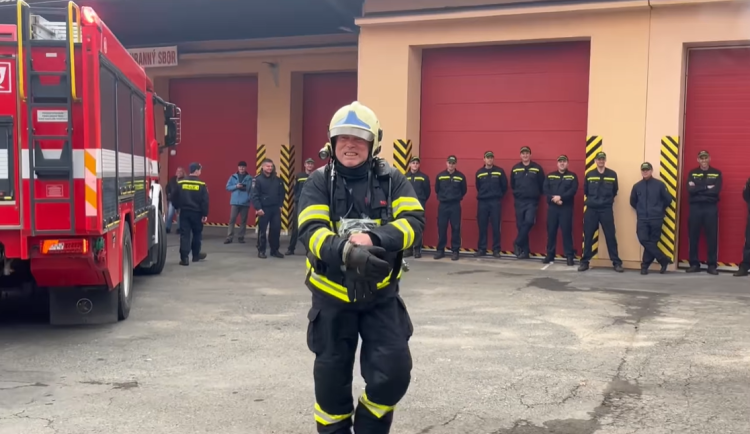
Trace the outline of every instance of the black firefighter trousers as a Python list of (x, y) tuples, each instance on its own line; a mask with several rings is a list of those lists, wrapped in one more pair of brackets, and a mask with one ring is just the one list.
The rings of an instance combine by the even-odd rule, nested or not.
[(588, 207), (584, 214), (584, 246), (581, 260), (581, 264), (589, 264), (593, 255), (592, 248), (594, 235), (601, 225), (602, 230), (605, 238), (609, 257), (614, 266), (622, 265), (621, 259), (619, 258), (615, 224), (612, 206), (604, 208), (594, 208)]
[(688, 225), (689, 239), (689, 261), (691, 266), (700, 267), (699, 253), (698, 249), (701, 231), (705, 230), (706, 241), (708, 253), (707, 262), (708, 266), (718, 266), (718, 208), (717, 204), (701, 204), (691, 203), (689, 207)]
[[(413, 328), (405, 303), (397, 294), (366, 304), (333, 304), (321, 295), (313, 294), (312, 307), (308, 314), (307, 345), (315, 355), (314, 374), (316, 403), (314, 413), (318, 433), (331, 434), (351, 434), (352, 425), (356, 434), (388, 434), (392, 423), (394, 408), (406, 393), (411, 379), (412, 360), (408, 344)], [(362, 339), (360, 366), (366, 387), (355, 410), (352, 395), (353, 370), (359, 335)]]
[(660, 264), (668, 263), (671, 260), (658, 248), (658, 242), (661, 236), (661, 231), (663, 224), (663, 219), (637, 219), (637, 238), (644, 249), (641, 266), (642, 269), (648, 269), (655, 259)]
[(550, 204), (548, 208), (547, 221), (547, 258), (553, 258), (556, 256), (557, 244), (557, 234), (559, 230), (562, 236), (564, 255), (568, 258), (572, 258), (576, 255), (573, 246), (573, 205), (561, 205)]
[(457, 201), (455, 202), (440, 202), (438, 209), (438, 239), (437, 252), (444, 252), (447, 242), (447, 232), (449, 222), (451, 227), (451, 250), (459, 253), (461, 245), (461, 203)]
[(514, 246), (517, 246), (520, 254), (530, 254), (529, 238), (529, 234), (535, 224), (539, 200), (518, 199), (514, 201), (517, 231), (517, 236), (514, 242)]
[(500, 199), (492, 199), (488, 200), (478, 200), (477, 213), (477, 220), (479, 228), (479, 237), (477, 249), (481, 253), (487, 252), (488, 234), (488, 223), (492, 229), (492, 249), (493, 253), (500, 253), (501, 208)]
[(189, 255), (192, 250), (192, 255), (193, 259), (198, 259), (201, 251), (203, 226), (201, 212), (186, 210), (181, 210), (179, 216), (180, 240), (180, 259), (187, 261)]
[(268, 238), (271, 253), (278, 252), (280, 247), (281, 217), (281, 212), (280, 207), (274, 205), (273, 207), (263, 208), (264, 214), (259, 219), (258, 237), (257, 246), (259, 252), (265, 253), (266, 249), (266, 231), (268, 228)]
[(743, 252), (743, 257), (741, 265), (747, 268), (750, 268), (750, 210), (749, 210), (747, 219), (745, 235), (745, 242)]

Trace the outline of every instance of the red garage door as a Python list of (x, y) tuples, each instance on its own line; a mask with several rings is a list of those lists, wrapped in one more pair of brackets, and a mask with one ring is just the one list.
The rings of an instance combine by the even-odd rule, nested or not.
[(229, 218), (230, 208), (229, 204), (230, 194), (225, 188), (229, 177), (237, 170), (237, 163), (241, 160), (246, 160), (250, 172), (254, 173), (257, 136), (258, 98), (257, 79), (253, 77), (223, 77), (219, 78), (170, 79), (170, 100), (179, 106), (182, 112), (182, 129), (181, 144), (176, 148), (176, 155), (169, 157), (170, 177), (179, 166), (187, 170), (190, 162), (199, 162), (203, 167), (201, 178), (205, 181), (210, 192), (210, 205), (209, 222), (227, 225)]
[(357, 72), (342, 72), (340, 73), (325, 73), (305, 74), (303, 82), (303, 135), (302, 154), (296, 157), (302, 161), (308, 158), (314, 158), (318, 166), (322, 164), (318, 158), (318, 154), (320, 150), (328, 140), (327, 132), (330, 121), (335, 111), (357, 99)]
[[(468, 192), (462, 204), (462, 248), (476, 249), (478, 238), (475, 173), (483, 165), (482, 156), (487, 149), (495, 153), (495, 164), (508, 173), (513, 165), (520, 161), (519, 149), (525, 145), (532, 147), (532, 157), (548, 172), (556, 169), (556, 158), (565, 153), (570, 159), (570, 169), (582, 179), (584, 175), (585, 146), (587, 125), (589, 54), (589, 42), (566, 42), (525, 45), (471, 47), (425, 50), (423, 56), (420, 153), (423, 171), (431, 177), (433, 187), (436, 174), (445, 169), (446, 156), (454, 153), (458, 159), (458, 169), (467, 176)], [(502, 205), (501, 248), (510, 252), (517, 233), (510, 187)], [(546, 249), (546, 203), (541, 200), (536, 223), (530, 238), (532, 253), (543, 254)], [(437, 245), (437, 201), (434, 192), (428, 204), (424, 243), (430, 246)], [(574, 243), (580, 255), (582, 227), (582, 190), (581, 186), (574, 218)], [(562, 243), (558, 242), (558, 254), (562, 254)]]
[[(750, 160), (750, 100), (747, 96), (750, 92), (750, 48), (689, 50), (683, 161), (680, 226), (679, 260), (688, 261), (688, 214), (687, 173), (697, 166), (697, 153), (706, 149), (711, 155), (711, 164), (723, 172), (723, 186), (719, 206), (719, 237), (718, 246), (719, 262), (726, 264), (736, 264), (741, 262), (742, 248), (744, 241), (747, 208), (742, 198), (742, 190), (750, 174), (747, 167)], [(701, 237), (699, 259), (706, 261), (706, 241)]]

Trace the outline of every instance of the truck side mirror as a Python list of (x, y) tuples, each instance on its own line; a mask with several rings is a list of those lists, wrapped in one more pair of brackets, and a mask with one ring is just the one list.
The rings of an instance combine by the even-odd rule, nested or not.
[(170, 104), (165, 107), (165, 147), (171, 147), (179, 145), (181, 138), (181, 112), (179, 108), (172, 104)]

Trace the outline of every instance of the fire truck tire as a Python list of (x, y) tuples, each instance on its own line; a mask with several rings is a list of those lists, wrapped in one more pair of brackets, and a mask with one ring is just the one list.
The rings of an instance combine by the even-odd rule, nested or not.
[(150, 267), (138, 267), (137, 271), (139, 275), (158, 275), (162, 273), (167, 261), (167, 252), (168, 248), (167, 243), (167, 236), (165, 224), (165, 220), (162, 213), (160, 212), (157, 220), (159, 235), (159, 243), (151, 248), (157, 249), (157, 261), (153, 263)]
[(127, 319), (130, 313), (133, 296), (133, 278), (134, 274), (133, 259), (133, 249), (130, 228), (126, 223), (123, 230), (122, 243), (122, 269), (123, 271), (121, 281), (118, 287), (118, 319), (121, 321)]

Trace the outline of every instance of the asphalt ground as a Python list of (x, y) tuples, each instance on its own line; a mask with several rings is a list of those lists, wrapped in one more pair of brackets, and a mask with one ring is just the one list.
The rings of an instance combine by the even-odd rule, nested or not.
[[(411, 342), (414, 365), (411, 387), (396, 412), (392, 434), (663, 434), (750, 433), (750, 279), (721, 276), (674, 274), (641, 276), (633, 270), (618, 274), (606, 268), (581, 273), (558, 263), (544, 269), (540, 261), (449, 259), (435, 261), (429, 255), (419, 260), (410, 259), (411, 271), (403, 276), (402, 292), (416, 330)], [(209, 433), (234, 434), (314, 433), (312, 361), (305, 339), (310, 294), (303, 284), (303, 256), (258, 259), (254, 243), (223, 245), (221, 235), (207, 236), (205, 244), (208, 260), (188, 267), (178, 267), (177, 236), (170, 235), (170, 262), (161, 276), (137, 278), (134, 306), (129, 319), (117, 324), (58, 328), (47, 325), (42, 306), (6, 302), (0, 318), (0, 434), (174, 434)], [(364, 387), (356, 364), (355, 399)]]

